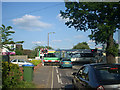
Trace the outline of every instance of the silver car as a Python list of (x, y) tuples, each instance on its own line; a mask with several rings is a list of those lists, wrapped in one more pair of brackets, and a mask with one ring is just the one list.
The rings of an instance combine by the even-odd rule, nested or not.
[(24, 59), (14, 59), (10, 61), (12, 62), (10, 63), (17, 64), (20, 66), (25, 65), (34, 65), (32, 63), (24, 61)]

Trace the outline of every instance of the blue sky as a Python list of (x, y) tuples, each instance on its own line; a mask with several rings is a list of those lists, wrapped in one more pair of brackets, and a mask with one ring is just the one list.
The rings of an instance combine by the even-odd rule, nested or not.
[[(15, 34), (12, 35), (13, 40), (16, 41), (21, 41), (21, 40), (25, 41), (23, 44), (23, 48), (26, 49), (33, 49), (35, 46), (40, 45), (47, 46), (48, 37), (47, 37), (49, 32), (55, 32), (54, 34), (52, 33), (49, 36), (49, 40), (50, 46), (56, 49), (60, 48), (61, 49), (70, 49), (75, 45), (80, 42), (86, 42), (89, 44), (90, 48), (100, 47), (100, 45), (96, 46), (95, 47), (95, 43), (88, 38), (88, 36), (90, 33), (90, 31), (85, 32), (81, 31), (77, 31), (73, 28), (69, 28), (64, 24), (66, 20), (64, 20), (61, 18), (60, 17), (60, 10), (64, 11), (65, 9), (65, 7), (64, 2), (2, 2), (2, 23), (6, 26), (12, 26), (14, 31), (15, 31)], [(117, 41), (117, 33), (115, 33), (114, 37)]]

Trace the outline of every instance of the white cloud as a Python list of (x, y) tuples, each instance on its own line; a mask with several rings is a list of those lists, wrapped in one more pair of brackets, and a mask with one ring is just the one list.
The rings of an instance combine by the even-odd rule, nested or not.
[(58, 14), (57, 17), (59, 21), (61, 21), (65, 22), (69, 21), (69, 18), (63, 19), (61, 16), (61, 14)]
[(39, 41), (34, 41), (31, 43), (36, 44), (41, 44), (41, 42)]
[(62, 40), (52, 40), (52, 42), (62, 42)]
[(40, 30), (44, 28), (48, 28), (52, 26), (51, 24), (46, 23), (39, 20), (40, 18), (40, 16), (24, 15), (23, 17), (15, 19), (12, 20), (14, 25), (18, 26), (20, 29), (29, 30), (33, 31)]
[(89, 40), (88, 43), (93, 43), (91, 42), (95, 43), (95, 40)]
[(45, 44), (47, 42), (43, 41), (34, 41), (31, 43), (36, 44)]

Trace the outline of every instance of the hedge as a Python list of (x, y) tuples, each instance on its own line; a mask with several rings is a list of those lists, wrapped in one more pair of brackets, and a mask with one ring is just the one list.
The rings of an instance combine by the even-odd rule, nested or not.
[(34, 60), (30, 61), (32, 64), (36, 66), (41, 63), (41, 60)]
[(9, 63), (7, 62), (3, 62), (2, 65), (2, 88), (17, 88), (17, 84), (18, 86), (21, 82), (21, 79), (22, 73), (21, 73), (18, 65), (16, 64)]

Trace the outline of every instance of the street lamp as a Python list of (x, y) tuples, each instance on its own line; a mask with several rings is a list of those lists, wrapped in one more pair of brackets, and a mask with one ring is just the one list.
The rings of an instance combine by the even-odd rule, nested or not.
[(56, 32), (49, 32), (48, 35), (48, 49), (49, 47), (49, 34), (53, 33), (54, 34)]

